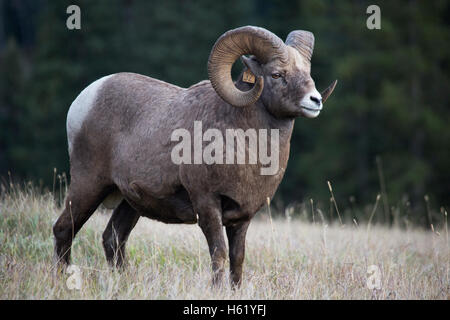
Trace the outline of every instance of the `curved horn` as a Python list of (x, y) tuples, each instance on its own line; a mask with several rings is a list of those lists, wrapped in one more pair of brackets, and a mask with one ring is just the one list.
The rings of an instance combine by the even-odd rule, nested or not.
[(333, 91), (337, 83), (337, 80), (334, 80), (329, 87), (324, 90), (321, 94), (322, 98), (322, 103), (325, 103), (326, 101)]
[[(298, 30), (290, 32), (286, 40), (286, 44), (294, 48), (304, 57), (311, 63), (311, 59), (314, 47), (314, 41), (315, 41), (313, 33), (306, 31), (301, 30)], [(321, 93), (322, 97), (322, 103), (325, 103), (333, 91), (337, 83), (337, 79), (331, 83), (332, 84)]]
[(311, 59), (314, 47), (314, 36), (312, 32), (300, 30), (296, 30), (289, 33), (285, 43), (290, 46), (298, 50), (301, 55), (305, 57), (309, 62)]
[(208, 61), (208, 72), (209, 78), (214, 89), (222, 99), (234, 106), (242, 107), (250, 105), (256, 102), (261, 94), (264, 86), (264, 82), (262, 77), (258, 76), (255, 85), (251, 90), (243, 92), (235, 87), (231, 77), (231, 69), (234, 62), (242, 55), (251, 54), (255, 56), (262, 63), (266, 63), (271, 60), (277, 58), (284, 60), (286, 59), (286, 50), (283, 41), (274, 34), (267, 30), (259, 27), (246, 26), (231, 30), (223, 34), (216, 42), (211, 51)]

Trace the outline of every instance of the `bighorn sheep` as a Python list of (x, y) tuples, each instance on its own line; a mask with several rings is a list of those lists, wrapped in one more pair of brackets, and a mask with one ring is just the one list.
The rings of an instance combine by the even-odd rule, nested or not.
[[(311, 32), (297, 30), (290, 33), (285, 43), (273, 33), (260, 27), (244, 26), (224, 33), (213, 46), (208, 62), (209, 81), (203, 81), (186, 89), (141, 75), (130, 73), (118, 73), (101, 78), (85, 88), (73, 102), (67, 115), (67, 129), (69, 149), (71, 181), (63, 212), (53, 226), (55, 241), (55, 260), (63, 267), (68, 264), (73, 237), (102, 202), (111, 205), (117, 204), (103, 235), (103, 244), (108, 262), (115, 266), (123, 265), (127, 238), (141, 216), (169, 223), (198, 223), (206, 238), (211, 256), (214, 285), (222, 281), (226, 256), (226, 245), (223, 230), (225, 226), (229, 247), (231, 280), (233, 285), (240, 285), (244, 256), (246, 231), (253, 216), (266, 202), (267, 197), (272, 198), (284, 174), (288, 159), (294, 119), (299, 116), (313, 118), (319, 115), (322, 105), (334, 89), (336, 81), (320, 95), (310, 75), (310, 63), (315, 38)], [(279, 129), (279, 170), (273, 175), (260, 174), (261, 164), (175, 164), (171, 159), (171, 151), (176, 143), (170, 137), (176, 128), (184, 128), (192, 132), (194, 121), (201, 121), (204, 129), (215, 128), (224, 133), (227, 128), (254, 129)], [(245, 68), (234, 84), (231, 77), (231, 67), (240, 56)]]

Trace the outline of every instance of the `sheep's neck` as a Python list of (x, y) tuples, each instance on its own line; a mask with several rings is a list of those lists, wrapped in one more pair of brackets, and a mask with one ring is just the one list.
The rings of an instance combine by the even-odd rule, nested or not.
[[(247, 107), (245, 111), (247, 114), (245, 117), (248, 122), (254, 122), (252, 127), (257, 128), (276, 129), (280, 129), (280, 146), (289, 145), (289, 144), (294, 126), (295, 118), (278, 118), (271, 114), (261, 100), (258, 100), (254, 105)], [(235, 83), (237, 88), (243, 91), (247, 91), (251, 89), (252, 85), (247, 83), (242, 80), (242, 73), (239, 78)], [(242, 113), (240, 111), (237, 117), (242, 117)], [(239, 111), (241, 110), (239, 107)]]

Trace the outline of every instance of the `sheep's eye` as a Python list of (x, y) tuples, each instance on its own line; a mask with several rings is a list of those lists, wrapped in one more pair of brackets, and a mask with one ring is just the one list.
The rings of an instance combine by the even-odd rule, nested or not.
[(279, 73), (273, 73), (272, 76), (272, 78), (277, 79), (281, 77), (281, 74)]

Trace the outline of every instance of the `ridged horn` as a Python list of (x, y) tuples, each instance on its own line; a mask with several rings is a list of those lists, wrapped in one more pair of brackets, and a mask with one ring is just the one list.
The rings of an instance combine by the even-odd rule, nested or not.
[(217, 40), (212, 49), (208, 61), (208, 75), (214, 89), (221, 98), (233, 106), (242, 107), (248, 106), (256, 102), (260, 96), (264, 86), (264, 82), (262, 77), (258, 76), (255, 83), (254, 87), (248, 91), (242, 91), (236, 88), (231, 77), (231, 69), (233, 64), (240, 56), (250, 54), (255, 56), (259, 62), (264, 64), (273, 59), (281, 59), (286, 62), (287, 56), (286, 48), (282, 40), (270, 31), (262, 28), (250, 26), (246, 26), (231, 30), (225, 33)]
[(312, 32), (300, 30), (296, 30), (289, 33), (287, 38), (285, 44), (290, 46), (294, 48), (303, 56), (310, 62), (313, 53), (314, 45), (314, 36)]

